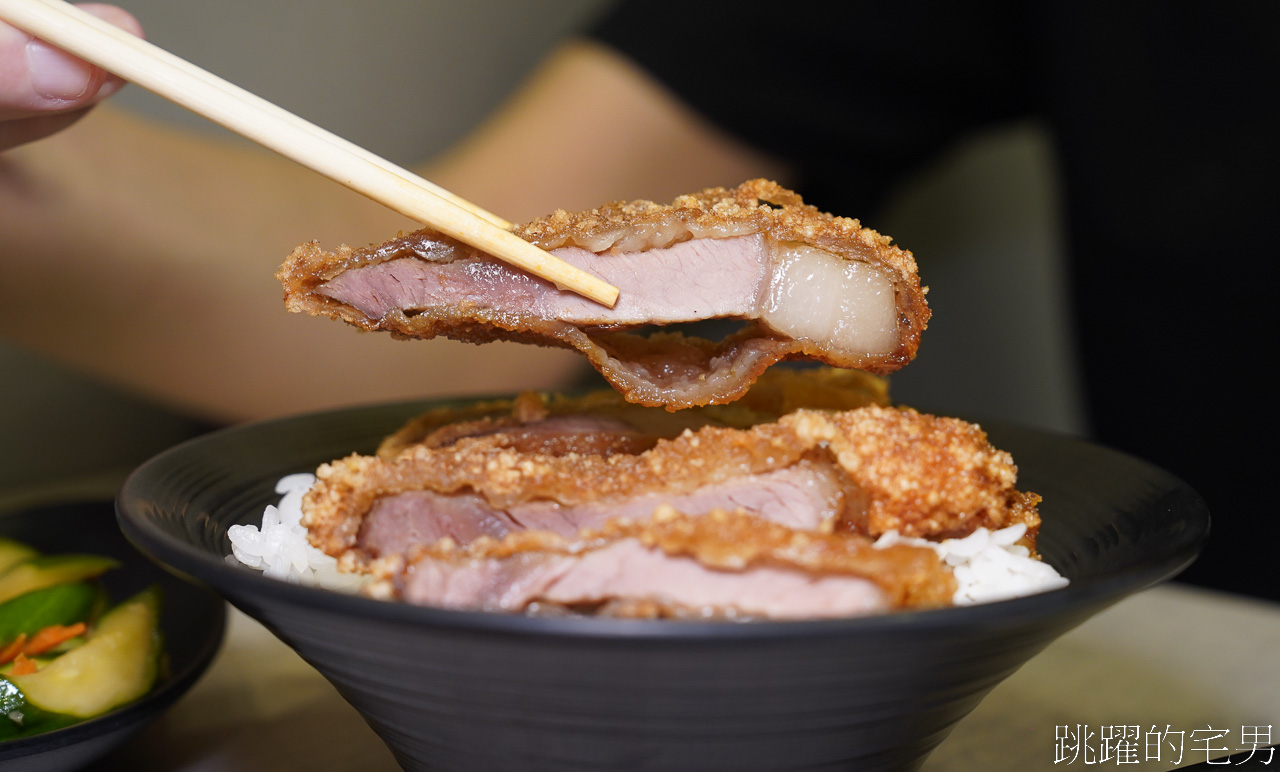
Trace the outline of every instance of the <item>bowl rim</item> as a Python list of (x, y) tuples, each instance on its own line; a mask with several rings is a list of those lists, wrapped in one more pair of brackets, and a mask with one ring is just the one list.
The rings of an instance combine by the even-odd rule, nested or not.
[(171, 447), (143, 463), (126, 477), (115, 502), (118, 524), (127, 539), (161, 565), (197, 583), (207, 584), (241, 609), (256, 606), (258, 601), (327, 611), (377, 622), (470, 633), (625, 641), (721, 641), (727, 639), (770, 640), (830, 635), (884, 634), (903, 629), (925, 632), (967, 625), (986, 626), (997, 624), (1025, 625), (1076, 610), (1096, 610), (1175, 576), (1195, 560), (1209, 534), (1209, 513), (1203, 501), (1182, 479), (1135, 456), (1072, 436), (1001, 421), (984, 421), (983, 425), (1038, 436), (1051, 442), (1070, 444), (1128, 459), (1173, 490), (1191, 494), (1190, 505), (1199, 511), (1194, 523), (1161, 555), (1141, 554), (1124, 566), (1101, 575), (1072, 580), (1069, 586), (1033, 595), (964, 606), (894, 612), (869, 616), (806, 620), (767, 621), (738, 624), (717, 620), (639, 620), (586, 617), (538, 617), (508, 613), (452, 610), (380, 600), (268, 578), (252, 568), (228, 563), (225, 559), (165, 531), (137, 510), (153, 477), (163, 478), (164, 468), (209, 445), (257, 432), (280, 432), (321, 419), (350, 417), (391, 410), (411, 411), (505, 396), (488, 397), (394, 401), (311, 412), (222, 428)]

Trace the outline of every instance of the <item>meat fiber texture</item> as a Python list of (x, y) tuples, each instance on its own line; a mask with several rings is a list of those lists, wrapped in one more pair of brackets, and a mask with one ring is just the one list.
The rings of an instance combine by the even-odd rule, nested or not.
[[(672, 419), (665, 411), (642, 408), (599, 394), (573, 399), (525, 395), (506, 403), (486, 403), (425, 414), (385, 441), (379, 456), (351, 456), (318, 469), (319, 482), (303, 498), (304, 521), (313, 543), (349, 570), (375, 572), (382, 596), (429, 604), (492, 610), (600, 606), (612, 614), (671, 616), (717, 614), (772, 615), (790, 602), (801, 615), (849, 614), (940, 603), (956, 586), (930, 549), (903, 542), (894, 554), (915, 557), (858, 563), (859, 569), (793, 561), (781, 544), (870, 554), (872, 540), (887, 534), (938, 540), (1019, 525), (1026, 552), (1034, 551), (1038, 496), (1016, 490), (1016, 470), (1007, 454), (992, 447), (978, 426), (888, 406), (869, 375), (859, 397), (847, 371), (780, 372), (767, 375), (742, 405), (682, 412), (683, 424), (645, 435), (645, 414)], [(646, 530), (655, 511), (700, 533), (698, 550), (660, 550)], [(593, 578), (611, 563), (627, 581), (601, 590)], [(748, 588), (768, 586), (792, 600), (775, 602)], [(831, 593), (829, 608), (821, 595), (800, 603), (803, 586)], [(704, 595), (670, 591), (679, 585), (706, 590)], [(742, 586), (724, 585), (726, 570), (743, 580)], [(806, 400), (827, 404), (825, 410), (793, 406)], [(775, 545), (741, 557), (751, 543)], [(713, 515), (718, 525), (694, 525), (694, 519)], [(837, 394), (851, 402), (832, 409)]]
[[(534, 491), (522, 500), (501, 501), (466, 483), (432, 486), (408, 460), (417, 458), (421, 467), (431, 469), (436, 458), (459, 458), (477, 448), (497, 450), (524, 468), (545, 463), (564, 469), (570, 479), (574, 463), (607, 464), (592, 473), (609, 476), (613, 456), (639, 457), (686, 432), (711, 427), (742, 429), (773, 421), (800, 408), (842, 410), (889, 403), (885, 380), (859, 371), (824, 368), (802, 370), (783, 368), (766, 372), (741, 400), (731, 405), (700, 407), (674, 413), (625, 402), (615, 391), (601, 390), (578, 396), (526, 393), (514, 399), (471, 402), (434, 408), (414, 418), (382, 442), (375, 457), (354, 456), (324, 467), (334, 470), (333, 484), (321, 486), (304, 501), (312, 540), (331, 554), (359, 562), (405, 543), (447, 537), (464, 542), (483, 533), (496, 536), (515, 529), (543, 526), (570, 536), (586, 523), (600, 524), (610, 516), (636, 514), (637, 508), (678, 497), (683, 505), (732, 506), (728, 498), (739, 492), (738, 506), (754, 500), (786, 520), (796, 520), (796, 508), (783, 493), (808, 493), (827, 503), (823, 512), (808, 513), (811, 527), (835, 517), (844, 493), (829, 462), (807, 463), (764, 479), (694, 480), (680, 489), (655, 483), (646, 489), (620, 477), (618, 494), (593, 498), (589, 479), (573, 483), (586, 494), (565, 506)], [(380, 476), (397, 477), (395, 485), (374, 482)]]
[(953, 577), (930, 548), (900, 544), (877, 548), (866, 537), (802, 532), (741, 513), (716, 510), (697, 517), (662, 506), (649, 519), (618, 519), (569, 539), (544, 532), (523, 532), (496, 540), (486, 537), (461, 548), (449, 540), (381, 561), (374, 569), (380, 580), (370, 592), (423, 605), (472, 610), (522, 612), (537, 604), (541, 613), (587, 609), (596, 615), (671, 618), (765, 618), (783, 620), (865, 615), (900, 608), (948, 606), (956, 585)]
[[(714, 188), (678, 198), (668, 206), (646, 201), (608, 204), (587, 212), (558, 212), (516, 228), (517, 235), (618, 286), (621, 293), (613, 310), (593, 303), (431, 230), (422, 230), (376, 245), (325, 252), (315, 241), (296, 248), (278, 272), (290, 311), (331, 316), (366, 330), (382, 330), (402, 338), (446, 337), (477, 343), (506, 340), (577, 349), (629, 402), (672, 409), (736, 401), (769, 366), (784, 359), (809, 359), (880, 374), (894, 371), (913, 359), (930, 314), (912, 255), (857, 221), (820, 212), (774, 182), (756, 179), (733, 189)], [(744, 326), (717, 342), (666, 330), (667, 325), (710, 319), (738, 319)], [(660, 330), (644, 336), (637, 328), (654, 326)]]

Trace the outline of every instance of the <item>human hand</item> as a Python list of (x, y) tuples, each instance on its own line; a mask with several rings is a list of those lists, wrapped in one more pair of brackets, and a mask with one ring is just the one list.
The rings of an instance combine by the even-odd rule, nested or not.
[[(122, 80), (84, 61), (34, 38), (25, 32), (0, 22), (0, 151), (53, 134), (74, 123), (95, 104), (119, 90), (125, 84)], [(136, 35), (142, 36), (142, 28), (133, 16), (118, 7), (99, 4), (84, 4), (82, 9)]]

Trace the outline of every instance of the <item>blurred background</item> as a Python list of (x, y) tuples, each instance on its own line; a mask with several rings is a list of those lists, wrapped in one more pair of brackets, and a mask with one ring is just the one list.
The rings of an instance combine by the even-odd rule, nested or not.
[[(404, 166), (420, 162), (445, 150), (491, 112), (555, 44), (591, 22), (609, 4), (604, 0), (425, 2), (389, 0), (321, 4), (305, 0), (195, 2), (191, 0), (117, 0), (140, 19), (151, 41)], [(891, 379), (895, 399), (927, 409), (981, 419), (996, 418), (1073, 434), (1086, 432), (1073, 369), (1070, 325), (1066, 312), (1055, 176), (1045, 134), (1034, 124), (1020, 124), (968, 140), (902, 186), (879, 212), (839, 212), (889, 235), (916, 256), (934, 314), (916, 362)], [(0, 444), (12, 457), (0, 458), (0, 508), (42, 497), (55, 484), (63, 497), (84, 492), (109, 495), (128, 470), (157, 451), (211, 427), (0, 342), (0, 401), (23, 409), (0, 410)], [(129, 87), (113, 103), (131, 111), (229, 138), (228, 132), (136, 87)], [(283, 254), (262, 254), (263, 281), (269, 281)]]

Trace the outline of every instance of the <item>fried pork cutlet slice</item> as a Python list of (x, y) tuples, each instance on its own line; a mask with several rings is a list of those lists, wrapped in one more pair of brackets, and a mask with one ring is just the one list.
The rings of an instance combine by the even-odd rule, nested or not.
[(959, 420), (921, 414), (911, 410), (870, 406), (836, 413), (803, 409), (746, 429), (709, 425), (657, 439), (642, 452), (560, 452), (563, 447), (527, 446), (504, 431), (460, 437), (442, 446), (424, 442), (403, 447), (393, 459), (354, 455), (318, 468), (318, 482), (303, 499), (303, 520), (313, 544), (355, 571), (374, 559), (447, 538), (464, 543), (485, 536), (497, 538), (522, 530), (554, 531), (568, 538), (617, 517), (642, 519), (665, 503), (691, 515), (728, 508), (804, 530), (851, 532), (874, 538), (887, 532), (936, 539), (967, 535), (980, 526), (995, 529), (1023, 522), (1028, 527), (1027, 546), (1034, 549), (1038, 496), (1016, 490), (1016, 470), (1008, 454), (992, 447), (979, 427)]
[[(896, 370), (913, 359), (929, 314), (912, 255), (855, 220), (824, 214), (773, 182), (752, 180), (732, 190), (717, 188), (679, 197), (669, 206), (646, 201), (609, 204), (588, 212), (558, 212), (515, 229), (519, 236), (621, 288), (621, 296), (613, 309), (588, 301), (435, 232), (423, 230), (359, 250), (344, 246), (329, 254), (313, 242), (296, 248), (278, 272), (290, 311), (331, 316), (366, 330), (384, 330), (403, 338), (447, 337), (477, 343), (506, 340), (577, 349), (629, 402), (672, 409), (734, 401), (771, 365), (783, 359), (809, 359), (880, 374)], [(742, 328), (717, 343), (661, 329), (667, 325), (708, 319), (742, 319)], [(636, 329), (655, 325), (661, 331), (645, 336)]]
[(954, 578), (932, 549), (899, 544), (877, 550), (865, 536), (806, 533), (739, 512), (716, 510), (701, 516), (688, 516), (664, 506), (643, 521), (617, 519), (572, 538), (544, 531), (515, 532), (500, 540), (485, 537), (461, 548), (450, 540), (417, 550), (407, 558), (397, 556), (379, 561), (375, 571), (380, 580), (369, 589), (375, 597), (394, 598), (415, 604), (463, 610), (515, 612), (566, 610), (613, 616), (644, 617), (801, 619), (866, 615), (895, 609), (947, 606), (955, 590)]
[(378, 456), (389, 462), (418, 443), (442, 448), (464, 437), (500, 433), (508, 437), (508, 446), (525, 451), (540, 450), (549, 454), (581, 453), (642, 452), (662, 438), (673, 438), (685, 430), (710, 425), (741, 429), (775, 420), (797, 409), (847, 410), (870, 405), (889, 405), (887, 381), (861, 371), (825, 367), (800, 369), (784, 367), (766, 371), (742, 398), (729, 405), (711, 405), (673, 412), (628, 403), (614, 390), (600, 390), (572, 396), (527, 392), (513, 399), (501, 399), (442, 406), (423, 413), (386, 438), (378, 447)]

